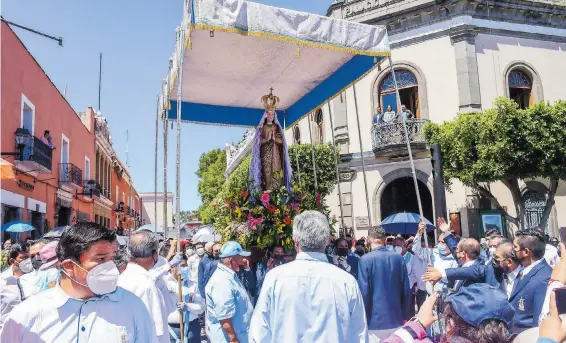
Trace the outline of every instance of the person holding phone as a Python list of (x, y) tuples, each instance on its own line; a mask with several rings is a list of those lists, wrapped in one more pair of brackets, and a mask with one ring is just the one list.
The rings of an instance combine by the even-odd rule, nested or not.
[(348, 272), (357, 279), (358, 271), (358, 264), (359, 258), (349, 254), (349, 250), (348, 243), (345, 238), (338, 238), (335, 243), (336, 248), (332, 257), (332, 263), (338, 267)]

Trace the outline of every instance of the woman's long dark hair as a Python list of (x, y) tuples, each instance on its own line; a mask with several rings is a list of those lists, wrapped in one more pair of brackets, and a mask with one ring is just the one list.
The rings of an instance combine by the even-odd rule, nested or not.
[[(474, 343), (512, 343), (513, 339), (505, 322), (499, 320), (493, 319), (484, 320), (477, 328), (470, 325), (463, 320), (456, 312), (449, 302), (444, 309), (444, 314), (446, 322), (446, 327), (451, 326), (450, 336), (466, 339)], [(443, 342), (452, 342), (444, 338)]]

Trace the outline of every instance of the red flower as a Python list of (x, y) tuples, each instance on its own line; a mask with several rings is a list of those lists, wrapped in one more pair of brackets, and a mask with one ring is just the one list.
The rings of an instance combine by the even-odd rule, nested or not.
[(267, 204), (266, 208), (267, 208), (268, 211), (273, 213), (276, 209), (276, 207), (275, 206), (271, 204)]
[(261, 197), (261, 202), (264, 203), (264, 204), (269, 202), (270, 200), (270, 194), (267, 192), (265, 192)]
[(321, 205), (321, 195), (320, 193), (316, 193), (316, 207), (320, 207)]
[(241, 191), (241, 195), (244, 199), (248, 199), (247, 198), (249, 194), (249, 192), (247, 191)]
[(284, 221), (285, 224), (287, 225), (291, 224), (291, 218), (289, 216), (285, 216)]

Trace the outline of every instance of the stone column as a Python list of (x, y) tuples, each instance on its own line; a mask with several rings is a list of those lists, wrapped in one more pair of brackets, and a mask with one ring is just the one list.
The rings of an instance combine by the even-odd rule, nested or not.
[(475, 39), (478, 33), (478, 29), (470, 25), (466, 25), (452, 29), (450, 33), (451, 42), (454, 48), (456, 63), (459, 100), (459, 112), (466, 113), (476, 112), (481, 110), (481, 100), (478, 70), (475, 43)]
[(336, 144), (340, 150), (340, 154), (349, 154), (349, 143), (348, 130), (346, 100), (346, 92), (342, 92), (340, 95), (335, 98), (332, 102), (333, 110), (334, 128), (334, 132), (333, 132)]
[(354, 170), (341, 170), (339, 174), (340, 185), (342, 194), (341, 193), (341, 198), (343, 210), (344, 224), (345, 227), (344, 234), (350, 233), (351, 235), (353, 232), (354, 224), (353, 213), (352, 190), (352, 181), (355, 179), (356, 173)]

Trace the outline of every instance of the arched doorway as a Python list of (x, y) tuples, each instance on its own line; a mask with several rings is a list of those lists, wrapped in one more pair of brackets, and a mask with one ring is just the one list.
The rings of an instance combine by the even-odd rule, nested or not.
[[(399, 89), (399, 93), (401, 104), (406, 106), (415, 116), (416, 118), (420, 118), (420, 111), (417, 80), (414, 74), (407, 70), (403, 69), (400, 69), (395, 71), (396, 82)], [(378, 91), (379, 93), (379, 100), (380, 106), (383, 112), (387, 111), (387, 107), (391, 104), (392, 109), (397, 112), (397, 105), (395, 83), (390, 72), (382, 81)]]
[[(410, 177), (400, 177), (389, 183), (385, 188), (381, 196), (380, 202), (381, 214), (381, 220), (393, 214), (401, 212), (408, 212), (419, 213), (418, 204), (413, 179)], [(432, 196), (427, 186), (419, 180), (417, 180), (424, 214), (425, 218), (434, 223)]]

